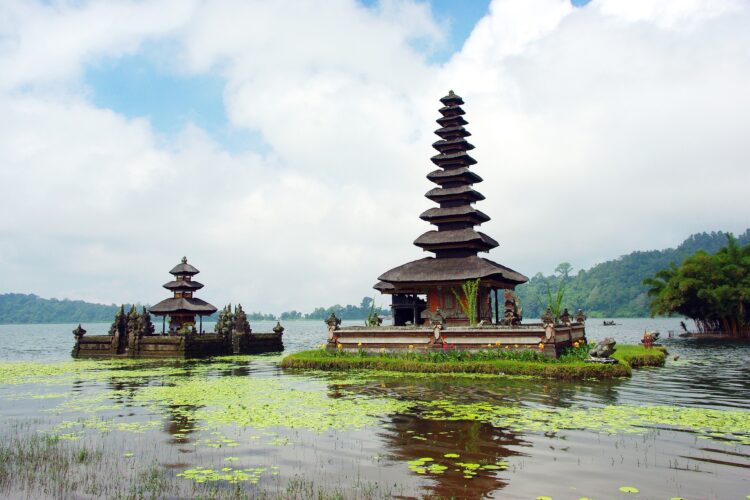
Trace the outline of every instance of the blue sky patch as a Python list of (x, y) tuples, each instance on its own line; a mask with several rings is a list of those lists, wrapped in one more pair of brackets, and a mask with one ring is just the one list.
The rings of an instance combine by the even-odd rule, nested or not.
[[(179, 132), (189, 123), (193, 123), (207, 132), (221, 145), (231, 151), (253, 150), (261, 152), (269, 150), (259, 133), (232, 127), (227, 117), (223, 100), (224, 79), (218, 74), (187, 74), (180, 72), (175, 62), (179, 60), (177, 47), (167, 41), (146, 42), (136, 53), (118, 58), (100, 61), (87, 68), (84, 78), (94, 105), (112, 110), (129, 118), (142, 117), (149, 119), (155, 130), (168, 137)], [(446, 44), (435, 49), (428, 57), (434, 62), (443, 62), (459, 51), (477, 23), (488, 11), (490, 0), (430, 0), (433, 14), (437, 21), (447, 28)], [(377, 6), (378, 0), (359, 0), (367, 7)], [(586, 5), (591, 0), (570, 0), (574, 6)], [(417, 50), (429, 51), (419, 40), (414, 40)]]

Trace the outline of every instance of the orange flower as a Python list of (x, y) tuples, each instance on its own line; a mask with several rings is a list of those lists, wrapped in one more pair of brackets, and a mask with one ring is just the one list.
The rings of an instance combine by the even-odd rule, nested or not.
[(544, 348), (544, 344), (540, 342), (538, 346), (540, 350), (543, 350)]

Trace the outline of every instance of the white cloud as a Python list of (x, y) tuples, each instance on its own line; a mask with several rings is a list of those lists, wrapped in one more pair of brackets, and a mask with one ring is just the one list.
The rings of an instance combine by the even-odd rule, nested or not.
[[(159, 301), (167, 271), (184, 253), (203, 271), (204, 297), (216, 304), (241, 301), (249, 310), (308, 310), (317, 305), (361, 300), (382, 271), (422, 255), (410, 242), (429, 227), (416, 216), (431, 203), (425, 198), (438, 99), (451, 87), (464, 96), (485, 200), (479, 207), (494, 219), (482, 229), (502, 243), (489, 257), (530, 275), (567, 259), (579, 268), (639, 248), (657, 248), (676, 243), (690, 232), (715, 229), (743, 230), (747, 224), (750, 147), (746, 143), (750, 113), (749, 7), (742, 2), (690, 1), (661, 2), (598, 0), (579, 10), (562, 0), (495, 1), (459, 53), (443, 66), (432, 62), (422, 48), (443, 44), (443, 33), (425, 3), (392, 0), (370, 9), (348, 0), (325, 2), (163, 2), (4, 4), (0, 9), (0, 277), (0, 290), (110, 301)], [(186, 73), (220, 73), (225, 80), (224, 100), (232, 126), (257, 131), (271, 149), (267, 154), (227, 152), (205, 132), (190, 124), (176, 137), (163, 137), (144, 119), (129, 119), (88, 102), (81, 74), (87, 65), (143, 50), (145, 40), (166, 39), (179, 49), (173, 64)]]

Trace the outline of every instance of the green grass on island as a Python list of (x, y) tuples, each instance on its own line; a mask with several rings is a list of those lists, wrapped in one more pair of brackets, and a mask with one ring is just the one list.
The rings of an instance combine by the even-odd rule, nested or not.
[(607, 379), (630, 376), (633, 368), (648, 366), (664, 366), (667, 350), (659, 345), (649, 350), (639, 345), (618, 345), (612, 357), (619, 361), (615, 364), (587, 363), (589, 345), (576, 348), (568, 348), (558, 359), (545, 357), (541, 352), (531, 349), (513, 350), (497, 347), (475, 352), (452, 350), (432, 352), (420, 352), (413, 350), (402, 353), (368, 353), (363, 350), (356, 352), (334, 352), (322, 349), (304, 351), (285, 356), (280, 367), (289, 369), (346, 370), (360, 369), (420, 373), (470, 373), (530, 376), (544, 378), (567, 379)]

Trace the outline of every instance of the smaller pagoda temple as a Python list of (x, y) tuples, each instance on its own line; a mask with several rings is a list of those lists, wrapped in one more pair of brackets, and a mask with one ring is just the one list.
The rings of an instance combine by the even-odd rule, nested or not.
[(169, 271), (175, 278), (162, 286), (173, 292), (173, 297), (164, 300), (151, 307), (148, 311), (153, 315), (162, 317), (162, 334), (166, 333), (166, 316), (170, 317), (169, 333), (174, 334), (187, 329), (195, 330), (195, 316), (199, 317), (198, 333), (203, 333), (202, 322), (203, 316), (208, 316), (216, 312), (217, 308), (201, 299), (194, 297), (196, 291), (202, 289), (204, 285), (192, 278), (198, 274), (199, 270), (187, 262), (187, 258), (183, 257), (180, 263)]
[[(253, 332), (241, 306), (237, 305), (232, 313), (230, 306), (223, 308), (213, 333), (203, 332), (203, 318), (217, 311), (216, 307), (194, 296), (196, 291), (202, 289), (204, 285), (192, 279), (200, 272), (184, 257), (170, 272), (175, 278), (162, 286), (172, 292), (173, 296), (140, 313), (133, 307), (127, 316), (123, 305), (118, 312), (107, 335), (88, 335), (81, 325), (73, 331), (75, 344), (71, 353), (73, 357), (96, 357), (119, 356), (164, 358), (169, 357), (192, 358), (238, 354), (254, 354), (283, 351), (282, 338), (284, 329), (279, 322), (270, 332)], [(162, 317), (162, 332), (158, 335), (154, 330), (149, 313)], [(167, 315), (170, 319), (168, 333), (166, 326)], [(196, 315), (200, 321), (196, 329)]]

